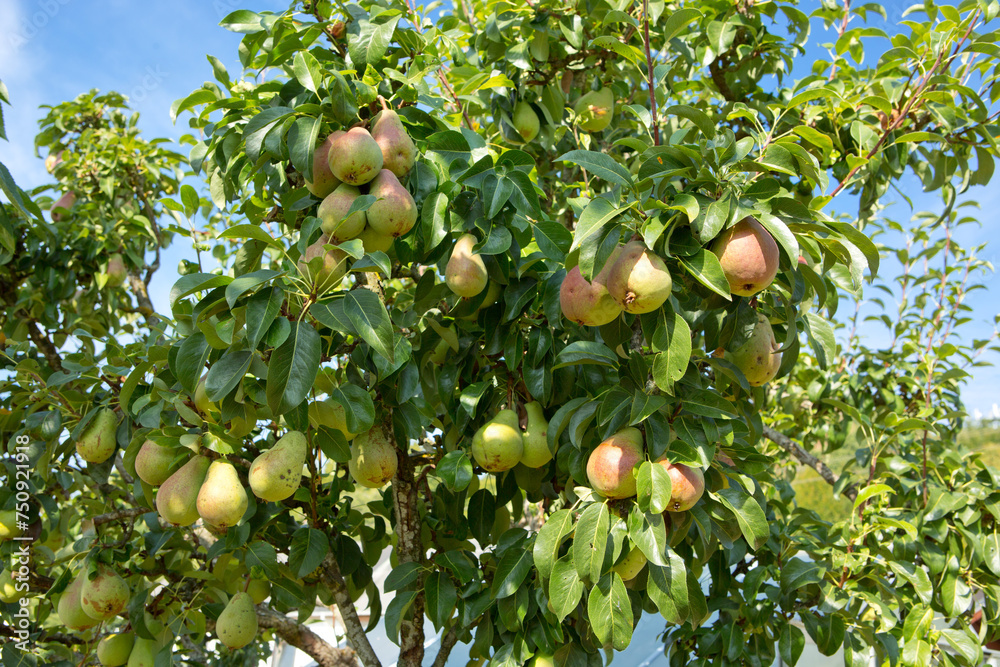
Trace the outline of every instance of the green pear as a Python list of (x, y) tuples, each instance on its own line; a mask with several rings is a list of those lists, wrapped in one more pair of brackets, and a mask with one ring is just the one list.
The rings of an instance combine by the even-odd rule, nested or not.
[(156, 640), (137, 637), (135, 641), (127, 662), (127, 667), (155, 667), (155, 658), (159, 648)]
[(225, 529), (238, 523), (246, 511), (248, 504), (248, 497), (234, 466), (227, 461), (220, 459), (211, 463), (204, 481), (196, 498), (196, 506), (198, 514), (206, 523), (219, 529)]
[(780, 347), (775, 338), (773, 330), (768, 319), (762, 314), (758, 313), (758, 321), (750, 337), (738, 348), (724, 355), (741, 370), (751, 386), (761, 386), (772, 380), (776, 376), (781, 364), (782, 354), (778, 351)]
[(377, 251), (385, 252), (389, 252), (393, 245), (395, 239), (393, 236), (377, 233), (371, 226), (367, 226), (358, 237), (362, 242), (365, 253), (370, 254)]
[(357, 436), (351, 444), (351, 458), (349, 462), (349, 470), (356, 483), (369, 488), (379, 488), (385, 485), (395, 474), (398, 464), (398, 456), (395, 445), (388, 439), (381, 425), (377, 425), (368, 431)]
[(635, 578), (641, 571), (647, 562), (647, 558), (638, 547), (633, 547), (618, 563), (613, 566), (612, 570), (620, 575), (622, 581), (629, 581)]
[(254, 494), (261, 499), (271, 502), (282, 501), (292, 496), (301, 484), (302, 472), (308, 453), (308, 443), (305, 435), (298, 431), (291, 431), (280, 438), (272, 448), (258, 456), (252, 463), (249, 474), (249, 482)]
[(456, 242), (445, 270), (446, 282), (451, 291), (459, 296), (469, 298), (477, 295), (486, 288), (488, 280), (485, 264), (481, 256), (472, 250), (477, 241), (476, 237), (471, 234), (464, 234)]
[(525, 143), (532, 141), (538, 134), (540, 127), (540, 122), (537, 114), (529, 103), (520, 100), (514, 108), (512, 118), (514, 129)]
[(52, 152), (47, 156), (44, 163), (47, 171), (49, 174), (53, 174), (58, 165), (62, 163), (64, 160), (65, 151), (59, 151), (58, 153)]
[(18, 585), (13, 579), (10, 569), (5, 569), (0, 574), (0, 601), (7, 603), (12, 603), (18, 601), (21, 597), (21, 592), (17, 591)]
[(357, 187), (344, 183), (324, 198), (317, 210), (317, 217), (321, 220), (323, 233), (329, 237), (331, 243), (338, 244), (357, 237), (365, 227), (367, 223), (365, 211), (357, 211), (349, 216), (347, 214), (356, 199), (361, 195)]
[(101, 665), (105, 667), (121, 667), (126, 665), (127, 663), (135, 641), (135, 635), (131, 632), (106, 635), (99, 643), (97, 649), (97, 657)]
[(588, 459), (586, 470), (591, 487), (598, 493), (607, 498), (620, 499), (635, 496), (637, 491), (634, 469), (638, 467), (644, 459), (643, 437), (640, 430), (630, 427), (618, 432), (598, 445), (591, 453)]
[(219, 617), (216, 624), (216, 632), (220, 641), (231, 649), (239, 649), (250, 643), (256, 636), (258, 629), (258, 623), (255, 608), (251, 596), (245, 592), (240, 592), (233, 596)]
[(575, 109), (578, 119), (578, 126), (588, 132), (602, 132), (609, 126), (614, 114), (615, 101), (611, 88), (603, 87), (599, 90), (586, 93), (576, 102)]
[(59, 222), (64, 221), (68, 217), (70, 210), (74, 205), (77, 198), (75, 192), (69, 191), (64, 194), (51, 205), (51, 218), (53, 222)]
[(493, 419), (485, 424), (474, 434), (472, 444), (472, 454), (477, 463), (485, 470), (492, 473), (506, 471), (517, 465), (521, 458), (524, 447), (522, 435), (517, 415), (513, 410), (506, 409), (500, 411)]
[(527, 416), (526, 428), (523, 433), (523, 451), (519, 462), (530, 468), (539, 468), (549, 463), (553, 457), (548, 445), (547, 436), (548, 423), (545, 418), (541, 404), (533, 400), (525, 405)]
[(695, 468), (680, 464), (675, 464), (665, 460), (655, 462), (667, 471), (671, 479), (671, 496), (667, 510), (671, 512), (683, 512), (691, 509), (703, 495), (705, 488), (705, 481), (704, 472), (699, 468)]
[(555, 658), (551, 655), (543, 653), (537, 653), (532, 657), (527, 666), (528, 667), (556, 667)]
[(599, 273), (589, 282), (584, 278), (578, 266), (569, 271), (560, 288), (560, 304), (563, 315), (568, 319), (584, 326), (602, 326), (615, 320), (622, 313), (622, 307), (611, 296), (607, 287), (608, 277), (621, 252), (620, 246), (614, 250)]
[(354, 439), (357, 434), (351, 432), (347, 427), (346, 412), (343, 406), (338, 401), (329, 400), (317, 401), (310, 404), (308, 410), (310, 425), (314, 428), (324, 426), (341, 431), (347, 441)]
[(174, 525), (185, 526), (191, 525), (198, 520), (197, 498), (211, 462), (207, 457), (196, 455), (167, 479), (160, 487), (156, 494), (155, 503), (161, 518)]
[(401, 179), (406, 177), (414, 165), (416, 156), (416, 148), (405, 129), (397, 113), (390, 109), (385, 109), (376, 116), (372, 124), (371, 135), (381, 148), (383, 159), (383, 168), (391, 171), (397, 178)]
[(135, 470), (140, 479), (153, 486), (158, 486), (164, 483), (172, 473), (172, 464), (179, 449), (159, 445), (151, 440), (146, 440), (137, 454), (135, 460)]
[(779, 250), (773, 237), (754, 217), (748, 216), (732, 227), (728, 229), (713, 242), (711, 249), (717, 256), (730, 287), (731, 294), (748, 297), (752, 296), (769, 286), (776, 276), (779, 266)]
[(607, 277), (607, 289), (612, 298), (627, 312), (635, 314), (649, 313), (660, 308), (670, 296), (672, 288), (672, 279), (664, 261), (645, 247), (641, 241), (632, 241), (624, 246)]
[(127, 582), (116, 572), (108, 566), (102, 564), (97, 567), (97, 573), (93, 578), (85, 577), (80, 593), (80, 601), (82, 609), (86, 614), (99, 621), (110, 619), (123, 611), (129, 602), (130, 592)]
[(346, 252), (334, 247), (328, 249), (324, 246), (331, 245), (330, 239), (324, 233), (317, 241), (309, 246), (298, 262), (298, 266), (303, 275), (307, 277), (315, 287), (318, 295), (337, 287), (347, 273), (348, 267), (348, 256)]
[(218, 412), (218, 406), (210, 400), (207, 394), (206, 382), (207, 374), (198, 381), (193, 399), (196, 407), (203, 417), (208, 418), (212, 412)]
[(338, 130), (332, 133), (320, 146), (315, 149), (313, 159), (313, 180), (305, 180), (306, 187), (312, 195), (321, 199), (329, 195), (340, 185), (340, 181), (332, 172), (330, 168), (329, 152), (331, 147), (339, 136), (344, 135), (343, 131)]
[(116, 447), (117, 418), (113, 410), (109, 408), (103, 408), (95, 416), (85, 430), (76, 444), (77, 453), (87, 462), (97, 464), (102, 463), (112, 456)]
[(384, 236), (399, 237), (410, 231), (416, 223), (418, 214), (416, 205), (411, 195), (401, 184), (393, 172), (387, 169), (382, 169), (370, 184), (369, 193), (377, 198), (367, 211), (368, 224), (376, 232)]
[(109, 258), (106, 273), (108, 277), (106, 285), (110, 287), (118, 287), (123, 284), (127, 275), (127, 271), (124, 262), (123, 256), (118, 253), (114, 253)]
[(97, 625), (99, 621), (88, 615), (81, 606), (81, 592), (87, 572), (83, 571), (66, 588), (61, 596), (57, 605), (57, 614), (61, 624), (72, 630), (84, 630)]
[(5, 510), (0, 512), (0, 540), (6, 540), (20, 536), (22, 531), (17, 524), (16, 510)]
[(249, 584), (247, 591), (255, 605), (263, 603), (270, 595), (271, 587), (269, 581), (258, 579), (252, 579)]
[(336, 137), (329, 150), (328, 159), (331, 172), (340, 181), (356, 186), (367, 183), (376, 177), (382, 168), (383, 162), (382, 152), (380, 147), (365, 128), (355, 127)]

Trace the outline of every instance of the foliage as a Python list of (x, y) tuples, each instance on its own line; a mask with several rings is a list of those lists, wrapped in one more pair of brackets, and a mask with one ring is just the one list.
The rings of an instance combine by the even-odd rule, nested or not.
[[(88, 647), (58, 627), (53, 603), (86, 562), (113, 564), (128, 580), (133, 596), (119, 624), (159, 643), (161, 660), (203, 664), (252, 663), (275, 635), (311, 653), (320, 664), (377, 664), (353, 604), (363, 595), (400, 650), (399, 665), (422, 665), (426, 633), (441, 632), (441, 666), (457, 640), (497, 667), (555, 653), (559, 665), (604, 664), (601, 648), (624, 650), (641, 615), (661, 614), (670, 664), (795, 664), (807, 633), (825, 655), (844, 649), (848, 664), (931, 664), (975, 665), (1000, 620), (997, 471), (951, 451), (962, 422), (961, 383), (993, 340), (964, 341), (965, 297), (989, 266), (951, 236), (962, 223), (958, 195), (990, 181), (997, 150), (995, 34), (980, 31), (998, 13), (998, 3), (926, 4), (891, 37), (861, 23), (881, 7), (824, 4), (812, 15), (837, 31), (830, 57), (799, 82), (787, 81), (809, 38), (809, 17), (792, 3), (461, 2), (434, 20), (401, 3), (296, 2), (282, 15), (236, 10), (221, 25), (243, 35), (238, 79), (210, 55), (215, 78), (170, 109), (189, 124), (187, 159), (141, 139), (120, 95), (91, 93), (49, 110), (36, 144), (65, 157), (54, 170), (58, 189), (79, 194), (68, 217), (43, 219), (48, 197), (19, 191), (4, 169), (2, 293), (7, 303), (4, 402), (9, 451), (31, 465), (32, 631), (47, 664), (80, 663)], [(377, 252), (356, 238), (341, 244), (352, 270), (338, 290), (318, 290), (299, 259), (321, 233), (311, 181), (315, 147), (335, 130), (368, 125), (385, 104), (398, 112), (420, 155), (405, 183), (421, 214), (414, 229)], [(174, 528), (156, 518), (153, 488), (133, 474), (144, 441), (230, 460), (245, 477), (250, 461), (289, 431), (304, 431), (309, 443), (305, 482), (288, 500), (268, 503), (252, 496), (239, 526)], [(596, 328), (579, 326), (560, 316), (559, 285), (575, 264), (587, 280), (600, 273), (617, 245), (638, 239), (665, 260), (675, 287), (664, 307)], [(672, 482), (648, 463), (639, 468), (638, 497), (607, 501), (588, 489), (587, 456), (604, 439), (630, 425), (642, 428), (646, 457), (705, 469), (706, 495), (687, 513), (664, 513)], [(469, 453), (473, 434), (503, 407), (519, 410), (532, 399), (544, 406), (554, 459), (538, 477), (482, 473)], [(752, 214), (781, 248), (778, 278), (753, 298), (734, 297), (710, 242)], [(868, 287), (899, 303), (880, 320), (896, 337), (889, 348), (868, 348), (855, 332), (838, 344), (836, 316), (891, 257), (903, 270)], [(262, 640), (234, 652), (203, 640), (240, 583), (269, 580), (270, 600), (256, 607)], [(382, 431), (399, 458), (393, 480), (366, 503), (348, 469), (353, 449), (344, 432)], [(736, 349), (752, 331), (760, 312), (769, 318), (784, 353), (776, 382), (755, 388), (720, 351)], [(219, 269), (185, 261), (170, 294), (170, 313), (153, 314), (146, 289), (162, 248), (178, 235), (213, 254)], [(854, 507), (849, 519), (832, 523), (799, 506), (789, 478), (799, 462), (815, 466)], [(499, 297), (456, 298), (443, 280), (453, 244), (470, 232)], [(942, 194), (944, 213), (905, 224), (886, 219), (884, 197), (908, 175)], [(118, 410), (120, 457), (84, 466), (73, 445), (101, 405)], [(319, 605), (338, 605), (353, 649), (336, 652), (299, 624)], [(608, 129), (587, 133), (576, 101), (606, 86), (617, 100)], [(123, 251), (130, 274), (128, 288), (107, 286), (101, 262)], [(858, 449), (838, 477), (818, 459), (843, 447), (852, 433)], [(324, 397), (345, 408), (345, 427), (336, 429), (309, 412)], [(613, 566), (635, 546), (649, 562), (628, 584)], [(371, 570), (388, 549), (394, 563), (384, 607)], [(538, 137), (524, 143), (514, 111), (521, 102), (541, 120)], [(857, 215), (834, 215), (830, 202), (844, 192), (858, 195)], [(864, 50), (880, 38), (891, 44), (872, 66), (862, 66)], [(182, 164), (205, 182), (207, 199), (182, 181)], [(8, 484), (2, 509), (25, 510)], [(981, 592), (986, 624), (970, 625)], [(375, 198), (359, 197), (353, 209), (367, 211)]]

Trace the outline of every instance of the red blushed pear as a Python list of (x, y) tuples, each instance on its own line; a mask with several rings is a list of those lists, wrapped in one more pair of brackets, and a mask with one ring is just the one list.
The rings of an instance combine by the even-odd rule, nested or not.
[(627, 498), (636, 495), (635, 469), (644, 459), (643, 437), (640, 431), (630, 427), (616, 433), (596, 447), (589, 457), (587, 464), (587, 476), (592, 488), (604, 497), (615, 499)]
[(670, 296), (672, 289), (672, 278), (663, 260), (647, 248), (641, 241), (632, 241), (625, 245), (610, 271), (607, 281), (607, 288), (611, 296), (627, 313), (640, 314), (652, 312), (660, 308)]
[(615, 320), (622, 311), (622, 307), (611, 296), (607, 287), (607, 282), (611, 269), (621, 252), (621, 248), (616, 248), (600, 272), (589, 282), (582, 276), (579, 267), (574, 267), (567, 275), (560, 288), (560, 304), (564, 317), (584, 326), (601, 326)]
[(724, 355), (728, 359), (741, 370), (751, 386), (761, 386), (772, 380), (777, 375), (783, 357), (779, 351), (780, 347), (775, 338), (773, 330), (768, 319), (762, 314), (758, 314), (758, 321), (751, 336), (738, 348)]
[(691, 509), (703, 495), (705, 488), (704, 472), (699, 468), (695, 468), (680, 464), (675, 464), (665, 460), (655, 462), (667, 471), (671, 479), (671, 496), (667, 510), (671, 512), (683, 512)]
[(77, 198), (75, 192), (69, 191), (63, 195), (51, 205), (51, 218), (53, 222), (60, 222), (66, 219)]
[(755, 218), (748, 216), (726, 231), (713, 242), (711, 249), (718, 257), (733, 295), (748, 297), (754, 295), (770, 285), (777, 274), (779, 262), (779, 251), (774, 239)]
[(332, 145), (344, 132), (339, 130), (332, 133), (314, 152), (312, 170), (313, 179), (305, 181), (306, 187), (313, 196), (320, 198), (325, 198), (339, 186), (341, 182), (333, 173), (330, 168), (330, 159), (329, 152)]

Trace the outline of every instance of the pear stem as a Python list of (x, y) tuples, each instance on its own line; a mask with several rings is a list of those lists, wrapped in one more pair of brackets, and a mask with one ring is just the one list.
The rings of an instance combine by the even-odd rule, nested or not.
[(386, 100), (382, 95), (377, 95), (377, 99), (381, 104), (383, 111), (386, 111), (390, 109), (390, 108)]
[(243, 591), (245, 594), (248, 590), (251, 579), (249, 572), (248, 573), (245, 579), (245, 583)]

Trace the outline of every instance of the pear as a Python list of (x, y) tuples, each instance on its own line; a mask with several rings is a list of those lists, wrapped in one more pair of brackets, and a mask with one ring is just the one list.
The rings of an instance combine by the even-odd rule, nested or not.
[(383, 168), (370, 184), (369, 193), (377, 198), (367, 211), (368, 224), (376, 232), (384, 236), (399, 237), (410, 231), (416, 223), (418, 215), (416, 205), (411, 195), (401, 184), (393, 172)]
[(312, 181), (305, 180), (306, 187), (313, 196), (320, 198), (324, 198), (334, 191), (342, 182), (333, 174), (330, 168), (330, 160), (329, 153), (330, 149), (335, 142), (344, 132), (339, 130), (332, 133), (314, 152), (312, 169), (313, 175)]
[[(298, 263), (299, 268), (303, 275), (308, 277), (315, 287), (317, 294), (321, 294), (336, 287), (347, 273), (348, 265), (348, 254), (336, 247), (328, 249), (324, 247), (331, 244), (330, 240), (324, 233), (316, 242), (308, 246)], [(311, 261), (317, 258), (321, 258), (314, 267)]]
[(594, 490), (607, 498), (620, 499), (635, 496), (637, 491), (634, 470), (644, 459), (643, 439), (641, 432), (634, 428), (630, 427), (616, 433), (596, 447), (589, 456), (586, 469), (589, 482)]
[(514, 108), (512, 118), (514, 129), (525, 143), (532, 141), (538, 134), (540, 127), (540, 122), (536, 113), (530, 104), (521, 100)]
[(61, 222), (67, 218), (70, 210), (74, 205), (77, 198), (75, 192), (69, 191), (63, 195), (53, 203), (50, 210), (51, 214), (51, 218), (53, 222)]
[(106, 285), (110, 287), (118, 287), (123, 284), (127, 275), (127, 271), (124, 262), (123, 256), (119, 253), (115, 253), (110, 256), (106, 272), (108, 279)]
[(57, 153), (53, 152), (48, 155), (45, 160), (45, 167), (48, 173), (53, 174), (58, 165), (64, 161), (64, 157), (65, 151), (60, 151)]
[(258, 629), (258, 623), (255, 608), (251, 596), (245, 592), (240, 592), (232, 597), (216, 622), (216, 632), (220, 641), (231, 649), (239, 649), (250, 643), (256, 636)]
[(621, 247), (614, 250), (599, 273), (589, 282), (584, 278), (578, 266), (569, 271), (560, 288), (560, 304), (563, 315), (568, 319), (584, 326), (602, 326), (615, 320), (622, 313), (622, 307), (613, 299), (608, 291), (607, 284), (608, 277), (614, 264), (621, 253)]
[(7, 603), (17, 602), (21, 598), (21, 593), (17, 590), (18, 585), (13, 579), (10, 569), (5, 569), (0, 574), (0, 601)]
[(345, 183), (341, 185), (324, 199), (318, 208), (317, 215), (321, 220), (323, 233), (329, 237), (331, 243), (338, 244), (357, 237), (365, 227), (367, 222), (365, 211), (357, 211), (348, 217), (347, 214), (355, 200), (361, 195), (357, 187)]
[(272, 448), (258, 456), (251, 465), (249, 476), (250, 486), (256, 496), (270, 502), (282, 501), (293, 495), (301, 483), (302, 471), (308, 452), (307, 436), (298, 431), (291, 431), (279, 439)]
[(197, 498), (211, 462), (207, 457), (196, 455), (167, 479), (157, 491), (155, 502), (159, 515), (166, 521), (174, 525), (187, 526), (198, 520)]
[(415, 163), (416, 148), (402, 124), (398, 115), (394, 110), (385, 109), (376, 116), (372, 124), (371, 134), (376, 143), (380, 146), (383, 158), (383, 168), (391, 171), (397, 178), (401, 179), (406, 177)]
[(321, 426), (326, 426), (340, 431), (348, 441), (354, 439), (357, 434), (351, 432), (347, 427), (346, 412), (343, 406), (338, 402), (333, 400), (315, 401), (310, 404), (308, 410), (310, 425), (314, 428)]
[(219, 529), (225, 529), (238, 523), (246, 511), (248, 504), (248, 496), (233, 465), (227, 461), (220, 459), (211, 463), (204, 481), (196, 498), (197, 512), (205, 522)]
[(732, 294), (747, 297), (754, 295), (770, 285), (777, 274), (779, 262), (779, 251), (774, 239), (754, 217), (748, 216), (726, 231), (713, 242), (711, 249), (718, 257)]
[(116, 572), (108, 566), (102, 564), (97, 567), (97, 575), (93, 578), (85, 577), (80, 592), (80, 601), (83, 611), (92, 618), (99, 621), (110, 619), (123, 611), (129, 602), (130, 594), (127, 582)]
[(271, 587), (269, 581), (258, 579), (252, 579), (249, 584), (247, 591), (255, 605), (263, 603), (270, 595), (270, 591)]
[(175, 448), (161, 446), (150, 440), (146, 440), (135, 457), (135, 470), (140, 479), (153, 486), (159, 486), (167, 480), (172, 472), (171, 466), (177, 452)]
[(637, 547), (633, 547), (625, 556), (623, 559), (613, 566), (612, 570), (619, 574), (623, 581), (629, 581), (635, 578), (646, 564), (647, 559), (641, 550)]
[(211, 412), (218, 412), (218, 406), (210, 400), (207, 394), (206, 382), (207, 374), (198, 381), (193, 399), (196, 407), (203, 417), (208, 417)]
[(554, 456), (549, 449), (547, 439), (547, 433), (548, 423), (545, 418), (542, 406), (539, 402), (533, 401), (526, 404), (527, 422), (522, 436), (523, 444), (523, 451), (520, 458), (520, 463), (530, 468), (539, 468), (549, 463)]
[(80, 595), (86, 576), (86, 571), (78, 575), (66, 588), (60, 598), (57, 607), (57, 614), (61, 624), (72, 630), (84, 630), (97, 625), (99, 621), (86, 614), (81, 605)]
[(351, 443), (351, 458), (349, 462), (349, 469), (352, 476), (357, 483), (370, 488), (379, 488), (385, 485), (395, 474), (398, 464), (398, 457), (395, 446), (386, 436), (381, 426), (377, 425), (367, 432), (359, 435)]
[(599, 90), (586, 93), (576, 102), (575, 109), (578, 119), (578, 126), (588, 132), (602, 132), (609, 126), (614, 114), (615, 101), (611, 88), (603, 87)]
[(331, 172), (340, 181), (353, 185), (359, 185), (367, 183), (376, 177), (382, 168), (383, 160), (381, 148), (365, 128), (355, 127), (336, 137), (333, 141), (328, 154), (328, 159)]
[(127, 667), (155, 667), (155, 658), (158, 651), (158, 643), (156, 640), (137, 637), (135, 641), (127, 662)]
[(117, 419), (113, 410), (109, 408), (103, 408), (95, 416), (85, 430), (76, 444), (77, 453), (87, 462), (97, 464), (102, 463), (111, 457), (116, 447), (116, 441)]
[(388, 252), (392, 248), (395, 239), (393, 236), (381, 234), (377, 232), (368, 225), (361, 233), (358, 237), (362, 242), (365, 253), (370, 254), (377, 251)]
[(782, 356), (778, 351), (780, 347), (776, 341), (773, 330), (767, 318), (762, 314), (758, 314), (758, 321), (750, 337), (738, 348), (731, 352), (727, 352), (724, 356), (741, 370), (751, 386), (761, 386), (772, 380), (776, 376), (781, 364)]
[(104, 637), (99, 643), (97, 649), (97, 657), (101, 665), (105, 667), (121, 667), (127, 664), (129, 656), (132, 651), (135, 640), (135, 635), (131, 632), (111, 634)]
[(527, 667), (556, 667), (555, 659), (553, 655), (542, 653), (536, 653), (527, 664)]
[(705, 480), (703, 471), (699, 468), (694, 468), (681, 464), (674, 464), (665, 460), (661, 460), (656, 463), (662, 466), (668, 473), (671, 479), (671, 496), (667, 510), (671, 512), (683, 512), (691, 509), (703, 495), (705, 488)]
[(17, 518), (15, 510), (5, 510), (0, 512), (0, 540), (8, 540), (20, 536), (22, 531), (18, 526)]
[(451, 291), (459, 296), (469, 298), (477, 295), (485, 289), (488, 281), (488, 277), (484, 261), (479, 254), (474, 254), (472, 250), (477, 241), (476, 237), (471, 234), (465, 234), (456, 241), (445, 271), (446, 282)]
[(660, 308), (669, 297), (672, 289), (672, 281), (669, 271), (661, 258), (650, 251), (639, 241), (632, 241), (624, 246), (607, 277), (607, 289), (612, 298), (627, 312), (635, 314), (649, 313)]
[(523, 439), (517, 415), (513, 410), (506, 409), (499, 412), (494, 418), (485, 424), (474, 434), (472, 444), (472, 454), (478, 464), (487, 471), (493, 473), (513, 469), (521, 459), (524, 448)]

